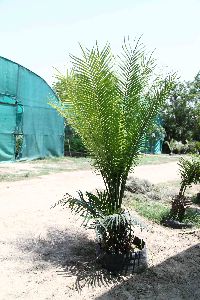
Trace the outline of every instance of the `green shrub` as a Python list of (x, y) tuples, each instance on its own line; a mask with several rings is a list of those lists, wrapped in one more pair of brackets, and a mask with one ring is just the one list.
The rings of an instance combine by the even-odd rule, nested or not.
[(167, 144), (171, 153), (176, 154), (199, 154), (200, 152), (200, 142), (198, 141), (186, 141), (186, 143), (181, 143), (183, 142), (179, 141), (173, 139), (170, 141), (166, 141), (165, 144)]
[(65, 138), (64, 147), (65, 153), (71, 152), (72, 153), (74, 152), (82, 154), (86, 154), (86, 152), (87, 152), (85, 147), (81, 139), (78, 135), (74, 134), (73, 136), (67, 137)]
[(172, 153), (175, 154), (183, 154), (187, 153), (187, 144), (183, 144), (181, 141), (177, 141), (173, 139), (170, 140), (172, 141), (166, 141), (165, 144), (167, 144), (169, 148), (171, 155)]
[(175, 196), (172, 202), (171, 210), (170, 214), (172, 218), (182, 222), (183, 221), (185, 217), (186, 209), (189, 205), (190, 204), (188, 201), (187, 197), (185, 197), (185, 192), (188, 187), (191, 187), (192, 184), (196, 184), (200, 182), (200, 161), (199, 157), (195, 156), (197, 157), (192, 157), (191, 159), (187, 159), (181, 158), (178, 163), (179, 167), (179, 171), (181, 176), (181, 184), (179, 192), (179, 194)]
[(74, 154), (79, 155), (86, 155), (87, 151), (86, 148), (83, 143), (82, 140), (78, 134), (67, 124), (66, 123), (65, 132), (64, 149), (65, 154), (68, 155), (68, 154), (73, 156)]
[(182, 158), (180, 159), (178, 164), (180, 168), (179, 170), (181, 177), (181, 185), (179, 193), (179, 196), (184, 196), (186, 188), (189, 187), (191, 187), (192, 184), (195, 184), (200, 183), (200, 158), (197, 156), (195, 156), (190, 159), (186, 159)]
[(189, 210), (187, 210), (184, 216), (183, 221), (186, 223), (190, 223), (197, 227), (200, 227), (200, 214), (198, 212), (194, 212)]
[(15, 141), (16, 141), (15, 144), (15, 157), (18, 158), (19, 158), (23, 142), (23, 135), (18, 134), (15, 138), (16, 138)]
[(187, 153), (194, 154), (198, 154), (200, 150), (200, 142), (193, 141), (189, 141), (187, 144)]
[(200, 204), (200, 192), (198, 193), (197, 194), (197, 195), (192, 197), (192, 202), (196, 204)]
[(199, 154), (200, 154), (200, 141), (196, 141), (195, 144), (196, 149)]

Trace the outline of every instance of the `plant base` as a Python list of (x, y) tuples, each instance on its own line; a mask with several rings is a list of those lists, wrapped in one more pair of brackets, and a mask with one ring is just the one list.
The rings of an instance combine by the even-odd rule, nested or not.
[(175, 229), (181, 229), (192, 228), (193, 225), (189, 223), (185, 223), (177, 221), (177, 220), (170, 219), (165, 221), (161, 224), (164, 226), (169, 227)]
[[(104, 268), (110, 272), (115, 275), (119, 274), (122, 275), (130, 275), (134, 273), (139, 273), (143, 271), (148, 267), (147, 260), (147, 252), (145, 243), (143, 241), (143, 247), (141, 250), (133, 251), (130, 252), (125, 254), (112, 254), (104, 252), (101, 248), (99, 244), (98, 243), (97, 250), (97, 254), (98, 260), (103, 268)], [(140, 241), (140, 246), (141, 244), (141, 239)]]

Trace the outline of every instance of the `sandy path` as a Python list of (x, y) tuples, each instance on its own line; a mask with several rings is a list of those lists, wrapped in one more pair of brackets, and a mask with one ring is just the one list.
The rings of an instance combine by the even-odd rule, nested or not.
[[(162, 299), (169, 299), (164, 296), (161, 298), (138, 298), (119, 285), (117, 289), (112, 291), (117, 295), (109, 294), (110, 287), (106, 286), (84, 288), (80, 296), (73, 287), (76, 277), (66, 277), (62, 271), (66, 263), (84, 261), (88, 255), (92, 257), (94, 251), (93, 246), (91, 254), (86, 253), (94, 234), (80, 227), (80, 221), (72, 215), (69, 210), (64, 210), (59, 207), (49, 210), (50, 206), (56, 201), (60, 199), (65, 192), (74, 194), (78, 190), (91, 190), (104, 186), (100, 176), (96, 176), (92, 171), (74, 171), (44, 176), (25, 181), (11, 182), (0, 182), (0, 300), (29, 299), (37, 300), (50, 299), (62, 300), (67, 299)], [(181, 243), (178, 232), (174, 232), (154, 226), (149, 232), (150, 236), (149, 241), (150, 252), (156, 252), (162, 247), (162, 256), (156, 256), (151, 266), (161, 264), (165, 259), (198, 244), (199, 236), (188, 235)], [(161, 165), (137, 167), (135, 175), (141, 178), (150, 179), (154, 182), (160, 182), (177, 179), (179, 175), (174, 175), (177, 169), (175, 162)], [(166, 242), (172, 236), (172, 243), (166, 246)], [(141, 284), (149, 278), (141, 278)], [(179, 297), (174, 299), (188, 299)], [(163, 272), (161, 267), (158, 272)], [(62, 275), (57, 274), (60, 270)], [(198, 299), (191, 296), (191, 299)], [(198, 296), (200, 297), (200, 290)]]
[(180, 176), (178, 172), (178, 166), (176, 162), (169, 162), (171, 163), (166, 163), (158, 165), (148, 165), (140, 166), (136, 167), (134, 174), (134, 176), (139, 178), (148, 180), (152, 183), (160, 183), (170, 181), (179, 180), (180, 178)]
[[(54, 203), (59, 199), (67, 192), (71, 194), (75, 195), (78, 190), (84, 191), (88, 190), (92, 190), (96, 188), (102, 188), (104, 185), (101, 176), (89, 170), (85, 171), (78, 171), (59, 173), (49, 175), (45, 175), (38, 178), (27, 180), (11, 182), (0, 182), (0, 199), (1, 211), (6, 211), (10, 213), (12, 210), (15, 214), (19, 210), (27, 208), (28, 209), (46, 207)], [(135, 168), (135, 172), (130, 175), (143, 179), (146, 179), (153, 183), (155, 183), (178, 180), (179, 176), (177, 172), (178, 168), (176, 162), (157, 165), (151, 165), (139, 166)], [(16, 201), (11, 201), (12, 198)]]
[[(61, 251), (64, 246), (66, 256), (68, 252), (67, 248), (69, 241), (76, 239), (76, 236), (84, 236), (85, 230), (80, 228), (80, 220), (76, 220), (70, 213), (58, 208), (50, 210), (50, 206), (62, 197), (65, 192), (74, 193), (79, 189), (84, 190), (89, 190), (102, 185), (101, 178), (88, 171), (62, 173), (45, 176), (25, 181), (12, 182), (6, 183), (7, 182), (0, 183), (0, 246), (0, 299), (55, 299), (65, 299), (66, 295), (66, 290), (62, 290), (66, 285), (66, 279), (62, 276), (58, 276), (56, 272), (59, 268), (59, 262), (61, 258), (59, 252), (59, 247), (55, 249), (58, 256), (52, 264), (40, 258), (43, 254), (43, 250), (48, 252), (54, 249), (54, 244), (62, 244)], [(61, 243), (64, 235), (65, 241)], [(54, 283), (59, 280), (59, 285)], [(51, 289), (53, 283), (56, 286)], [(70, 286), (72, 284), (70, 279)]]

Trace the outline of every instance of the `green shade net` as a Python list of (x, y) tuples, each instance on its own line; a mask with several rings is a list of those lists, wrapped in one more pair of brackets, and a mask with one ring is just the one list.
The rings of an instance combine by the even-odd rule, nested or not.
[[(145, 134), (142, 139), (141, 142), (140, 152), (142, 153), (149, 154), (161, 154), (162, 152), (162, 148), (164, 136), (162, 138), (157, 136), (157, 137), (152, 140), (149, 134)], [(162, 127), (162, 121), (160, 117), (161, 116), (158, 116), (155, 121), (157, 125), (161, 125)]]
[[(0, 57), (0, 161), (13, 161), (16, 157), (22, 159), (30, 159), (41, 158), (51, 156), (62, 156), (64, 151), (64, 119), (58, 115), (57, 111), (52, 108), (48, 103), (50, 101), (58, 101), (58, 100), (55, 94), (48, 84), (41, 78), (27, 69), (15, 63), (4, 58)], [(16, 142), (20, 139), (21, 143), (20, 148), (16, 152)]]

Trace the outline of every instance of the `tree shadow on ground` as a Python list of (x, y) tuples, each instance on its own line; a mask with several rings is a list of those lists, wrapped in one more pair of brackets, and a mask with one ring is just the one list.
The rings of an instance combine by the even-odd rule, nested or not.
[[(96, 243), (83, 233), (75, 233), (52, 228), (49, 229), (45, 237), (31, 238), (18, 240), (17, 247), (24, 253), (26, 252), (30, 254), (34, 257), (34, 263), (37, 269), (41, 266), (44, 268), (46, 263), (57, 267), (57, 275), (76, 277), (74, 288), (80, 291), (85, 285), (94, 287), (96, 286), (109, 285), (110, 291), (96, 298), (96, 300), (113, 300), (117, 299), (124, 300), (144, 299), (157, 300), (179, 300), (186, 299), (195, 300), (200, 299), (200, 243), (166, 260), (160, 264), (150, 268), (139, 274), (134, 274), (130, 277), (113, 276), (101, 267), (96, 260)], [(31, 255), (28, 255), (29, 260)]]
[(37, 270), (41, 268), (43, 269), (51, 264), (57, 267), (59, 271), (57, 271), (58, 275), (76, 277), (75, 286), (76, 290), (81, 290), (85, 285), (94, 286), (108, 285), (108, 284), (121, 281), (118, 276), (114, 276), (102, 268), (96, 259), (96, 247), (97, 245), (94, 240), (89, 239), (87, 235), (83, 233), (73, 233), (66, 231), (59, 230), (54, 228), (50, 228), (44, 237), (32, 238), (25, 239), (25, 238), (18, 239), (17, 246), (22, 252), (31, 254), (33, 260)]
[(99, 297), (95, 300), (116, 300), (114, 299), (133, 300), (145, 299), (154, 300), (195, 300), (200, 299), (200, 244), (198, 244), (168, 259), (156, 266), (148, 269), (144, 272), (133, 276), (122, 283), (114, 287), (108, 292)]

